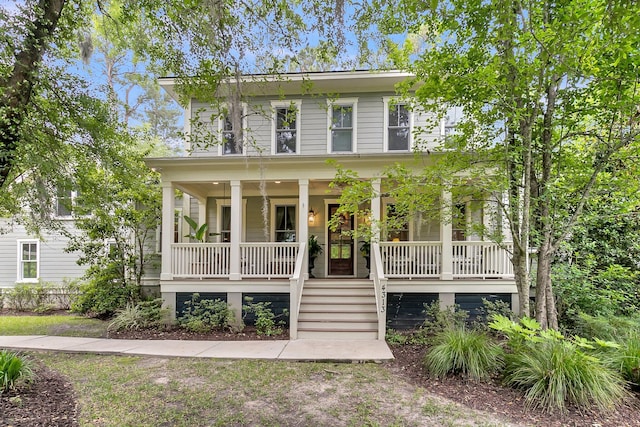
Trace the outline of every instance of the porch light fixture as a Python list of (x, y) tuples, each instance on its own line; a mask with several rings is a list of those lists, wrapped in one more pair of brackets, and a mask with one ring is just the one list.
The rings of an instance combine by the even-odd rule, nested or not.
[(310, 209), (308, 215), (308, 219), (309, 225), (314, 225), (315, 223), (316, 214), (314, 210), (313, 212), (313, 209)]

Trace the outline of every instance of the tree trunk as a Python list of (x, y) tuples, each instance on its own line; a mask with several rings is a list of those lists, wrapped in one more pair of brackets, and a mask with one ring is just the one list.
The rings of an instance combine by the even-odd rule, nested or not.
[(14, 163), (24, 117), (32, 95), (34, 86), (38, 78), (38, 70), (48, 43), (57, 26), (61, 14), (65, 4), (65, 0), (40, 0), (36, 8), (34, 21), (30, 25), (21, 50), (15, 56), (13, 68), (9, 76), (0, 80), (0, 87), (4, 88), (0, 101), (0, 144), (0, 188), (3, 186), (8, 177)]
[(515, 279), (518, 292), (519, 302), (519, 316), (531, 317), (530, 308), (529, 274), (527, 266), (526, 248), (524, 251), (518, 248), (514, 245), (513, 261)]

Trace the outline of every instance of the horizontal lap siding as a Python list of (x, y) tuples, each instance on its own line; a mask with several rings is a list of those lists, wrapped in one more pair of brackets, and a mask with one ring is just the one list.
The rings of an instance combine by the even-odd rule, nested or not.
[(353, 96), (358, 97), (357, 112), (357, 152), (362, 154), (371, 153), (379, 153), (383, 151), (384, 113), (383, 94), (374, 94), (376, 95)]
[[(41, 282), (61, 283), (65, 281), (79, 278), (83, 276), (85, 268), (77, 264), (78, 254), (64, 252), (69, 240), (65, 237), (52, 234), (44, 234), (45, 241), (39, 242), (40, 278)], [(0, 287), (13, 286), (17, 279), (18, 240), (36, 240), (21, 227), (14, 227), (13, 231), (0, 235)]]
[(326, 99), (314, 98), (304, 98), (302, 102), (301, 113), (301, 122), (300, 126), (301, 132), (301, 154), (306, 155), (326, 155), (327, 151), (327, 136), (328, 128)]

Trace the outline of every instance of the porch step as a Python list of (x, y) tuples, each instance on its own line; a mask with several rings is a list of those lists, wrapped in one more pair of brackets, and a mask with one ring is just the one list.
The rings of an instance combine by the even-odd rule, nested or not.
[(298, 339), (323, 339), (362, 340), (377, 339), (378, 321), (373, 283), (369, 280), (312, 280), (304, 286), (301, 298), (300, 310), (298, 318)]

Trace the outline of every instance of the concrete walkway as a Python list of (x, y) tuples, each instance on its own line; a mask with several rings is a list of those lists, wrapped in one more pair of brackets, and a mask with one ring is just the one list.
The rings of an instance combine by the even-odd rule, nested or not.
[(224, 341), (143, 340), (131, 340), (46, 336), (0, 336), (0, 348), (23, 350), (58, 351), (63, 352), (110, 354), (155, 356), (166, 357), (192, 357), (230, 359), (260, 359), (302, 361), (379, 362), (394, 359), (385, 341), (308, 340)]

